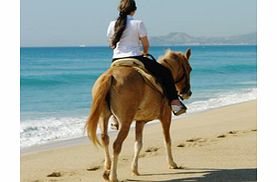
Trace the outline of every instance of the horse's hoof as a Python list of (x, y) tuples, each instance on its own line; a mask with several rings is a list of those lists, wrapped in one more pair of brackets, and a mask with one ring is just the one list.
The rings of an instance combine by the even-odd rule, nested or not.
[(104, 171), (103, 176), (104, 180), (109, 181), (109, 177), (110, 171)]
[(119, 180), (117, 179), (112, 179), (114, 180), (109, 180), (109, 182), (119, 182)]
[(178, 169), (178, 167), (176, 163), (171, 164), (169, 165), (169, 169)]
[(139, 176), (141, 174), (137, 171), (132, 171), (132, 175), (135, 176)]
[(179, 169), (178, 166), (170, 166), (169, 169)]
[(118, 177), (113, 177), (109, 176), (109, 182), (118, 182), (120, 181), (116, 178)]

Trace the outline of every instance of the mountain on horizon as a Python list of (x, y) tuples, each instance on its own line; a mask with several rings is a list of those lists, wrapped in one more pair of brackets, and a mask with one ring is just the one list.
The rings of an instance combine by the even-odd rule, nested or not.
[(156, 46), (161, 45), (256, 45), (257, 43), (257, 32), (245, 34), (240, 35), (216, 37), (192, 36), (186, 33), (180, 32), (174, 32), (166, 35), (160, 36), (156, 36), (150, 37), (150, 40), (151, 44)]

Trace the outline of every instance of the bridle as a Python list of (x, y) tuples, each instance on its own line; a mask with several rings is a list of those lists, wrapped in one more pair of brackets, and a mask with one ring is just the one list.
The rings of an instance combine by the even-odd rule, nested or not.
[(184, 66), (182, 62), (183, 75), (178, 79), (174, 82), (176, 84), (182, 81), (186, 76), (186, 71)]
[[(183, 73), (181, 77), (174, 82), (176, 84), (177, 84), (184, 80), (185, 78), (186, 80), (186, 70), (184, 65), (182, 62), (182, 67)], [(186, 93), (191, 89), (189, 87), (185, 87), (185, 85), (182, 89), (180, 94)]]

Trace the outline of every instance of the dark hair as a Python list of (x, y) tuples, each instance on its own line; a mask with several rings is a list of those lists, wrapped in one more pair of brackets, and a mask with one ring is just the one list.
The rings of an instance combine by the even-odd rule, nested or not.
[(127, 23), (127, 15), (129, 15), (129, 14), (137, 9), (136, 4), (134, 0), (121, 0), (121, 1), (118, 7), (119, 15), (115, 24), (114, 30), (114, 34), (111, 41), (111, 47), (114, 48), (116, 47), (116, 45), (119, 41), (126, 27)]

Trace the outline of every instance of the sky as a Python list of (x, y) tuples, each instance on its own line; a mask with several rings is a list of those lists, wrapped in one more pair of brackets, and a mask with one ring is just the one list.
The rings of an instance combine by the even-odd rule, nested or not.
[[(120, 0), (22, 0), (20, 4), (20, 43), (21, 47), (50, 46), (77, 46), (81, 45), (94, 46), (100, 46), (107, 45), (106, 30), (110, 21), (115, 19), (118, 15), (117, 7)], [(224, 36), (244, 34), (257, 32), (257, 0), (161, 0), (136, 0), (138, 9), (134, 18), (143, 20), (147, 28), (149, 37), (163, 35), (173, 32), (183, 32), (193, 36)]]

